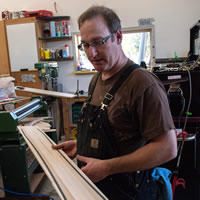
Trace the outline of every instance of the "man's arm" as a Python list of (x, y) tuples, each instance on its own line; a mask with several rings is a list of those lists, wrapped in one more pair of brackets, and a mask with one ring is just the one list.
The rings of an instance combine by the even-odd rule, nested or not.
[(148, 169), (162, 164), (176, 157), (177, 153), (177, 144), (176, 135), (174, 130), (171, 130), (163, 134), (154, 138), (151, 142), (144, 146), (140, 148), (134, 152), (127, 155), (106, 160), (101, 160), (79, 156), (76, 158), (88, 164), (81, 169), (92, 181), (97, 182), (109, 175), (119, 173), (127, 172), (131, 172)]
[(174, 130), (171, 130), (161, 135), (154, 138), (151, 142), (144, 146), (140, 148), (134, 152), (124, 156), (111, 159), (107, 161), (108, 163), (109, 173), (115, 173), (128, 172), (142, 170), (148, 169), (162, 164), (176, 157), (177, 153), (177, 144), (176, 135)]

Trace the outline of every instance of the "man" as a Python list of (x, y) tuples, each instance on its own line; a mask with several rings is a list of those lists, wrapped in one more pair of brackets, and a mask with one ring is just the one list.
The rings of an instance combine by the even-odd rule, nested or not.
[[(150, 179), (151, 169), (168, 161), (176, 157), (177, 151), (176, 137), (174, 130), (174, 126), (170, 112), (167, 99), (164, 88), (156, 76), (144, 69), (140, 68), (125, 56), (122, 49), (122, 32), (119, 18), (111, 9), (101, 6), (93, 6), (87, 10), (80, 16), (78, 21), (81, 35), (81, 44), (77, 47), (81, 50), (84, 50), (88, 58), (98, 72), (93, 78), (90, 84), (89, 91), (89, 96), (83, 106), (80, 119), (78, 126), (78, 136), (77, 141), (68, 141), (52, 147), (55, 149), (63, 149), (67, 155), (73, 158), (77, 155), (78, 164), (81, 169), (102, 191), (109, 199), (118, 200), (151, 199), (158, 200), (156, 186)], [(111, 88), (115, 88), (115, 92), (111, 91)], [(128, 70), (132, 68), (131, 72)]]

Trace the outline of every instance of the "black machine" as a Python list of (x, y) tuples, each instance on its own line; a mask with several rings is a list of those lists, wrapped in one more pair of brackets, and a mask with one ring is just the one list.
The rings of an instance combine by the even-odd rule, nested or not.
[(178, 186), (174, 194), (174, 200), (186, 200), (190, 199), (195, 200), (199, 200), (200, 198), (200, 150), (199, 152), (200, 146), (200, 19), (198, 21), (190, 30), (190, 51), (187, 58), (160, 59), (156, 59), (158, 66), (153, 69), (153, 71), (160, 79), (164, 85), (166, 90), (172, 115), (176, 128), (182, 131), (186, 131), (190, 136), (183, 141), (182, 142), (182, 138), (178, 139), (178, 145), (179, 149), (177, 158), (163, 166), (169, 168), (172, 172), (176, 172), (177, 177), (182, 177), (185, 181), (185, 188)]
[[(155, 72), (155, 73), (160, 79), (163, 83), (165, 87), (167, 94), (171, 111), (174, 121), (175, 125), (177, 129), (185, 130), (190, 136), (189, 139), (185, 139), (183, 150), (181, 154), (180, 160), (180, 164), (178, 170), (179, 177), (183, 178), (186, 182), (185, 190), (179, 186), (176, 190), (174, 200), (189, 200), (187, 199), (200, 200), (200, 190), (199, 192), (200, 185), (200, 181), (199, 177), (200, 173), (200, 133), (200, 87), (200, 71), (190, 71), (177, 71)], [(165, 167), (169, 168), (173, 172), (175, 169), (177, 164), (178, 158), (168, 163)]]
[(175, 117), (185, 117), (187, 113), (188, 117), (200, 117), (200, 71), (194, 71), (190, 70), (188, 71), (174, 71), (158, 72), (154, 72), (160, 79), (164, 85), (167, 93), (171, 110), (172, 116)]

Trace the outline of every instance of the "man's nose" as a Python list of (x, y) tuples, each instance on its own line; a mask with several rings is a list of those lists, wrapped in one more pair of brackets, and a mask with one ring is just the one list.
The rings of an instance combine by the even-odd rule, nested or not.
[(88, 50), (89, 56), (94, 57), (96, 56), (98, 52), (97, 51), (96, 47), (92, 46), (90, 46)]

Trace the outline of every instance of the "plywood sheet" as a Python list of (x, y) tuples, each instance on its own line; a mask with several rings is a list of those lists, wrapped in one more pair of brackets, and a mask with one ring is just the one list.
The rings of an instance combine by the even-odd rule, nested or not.
[(27, 126), (23, 127), (21, 126), (17, 126), (20, 132), (24, 138), (26, 142), (38, 161), (46, 174), (50, 180), (53, 186), (57, 192), (61, 200), (108, 200), (104, 195), (87, 177), (76, 165), (62, 150), (53, 150), (51, 147), (54, 143), (42, 130), (37, 127), (33, 126)]

